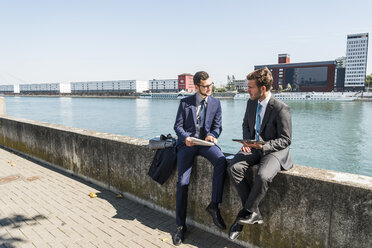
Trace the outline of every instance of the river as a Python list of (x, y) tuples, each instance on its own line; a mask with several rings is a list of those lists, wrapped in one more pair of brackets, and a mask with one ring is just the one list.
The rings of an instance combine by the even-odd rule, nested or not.
[[(292, 112), (293, 135), (291, 150), (295, 164), (365, 175), (372, 177), (372, 102), (288, 102)], [(60, 97), (5, 97), (8, 115), (22, 118), (111, 133), (140, 138), (149, 139), (157, 135), (170, 133), (174, 135), (173, 127), (179, 100), (132, 99), (112, 98), (82, 98)], [(241, 148), (238, 143), (231, 141), (232, 138), (242, 138), (241, 126), (246, 104), (245, 100), (221, 100), (223, 115), (223, 130), (218, 143), (225, 153), (235, 153)]]

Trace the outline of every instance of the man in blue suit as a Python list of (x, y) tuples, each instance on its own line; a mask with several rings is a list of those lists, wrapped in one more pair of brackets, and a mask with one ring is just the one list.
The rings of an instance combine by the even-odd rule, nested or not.
[(176, 218), (177, 230), (173, 237), (173, 244), (180, 245), (184, 239), (184, 236), (187, 229), (186, 222), (188, 187), (194, 159), (196, 155), (200, 155), (208, 159), (214, 167), (212, 186), (212, 197), (211, 202), (206, 209), (208, 213), (212, 216), (214, 223), (221, 229), (226, 229), (226, 226), (220, 214), (218, 204), (222, 202), (222, 194), (227, 163), (225, 158), (218, 146), (199, 146), (194, 144), (190, 138), (194, 137), (217, 144), (217, 140), (222, 130), (222, 126), (221, 105), (219, 100), (211, 96), (213, 84), (207, 72), (201, 71), (195, 74), (193, 79), (197, 93), (181, 100), (174, 125), (174, 129), (178, 137), (177, 149), (178, 175), (176, 202)]

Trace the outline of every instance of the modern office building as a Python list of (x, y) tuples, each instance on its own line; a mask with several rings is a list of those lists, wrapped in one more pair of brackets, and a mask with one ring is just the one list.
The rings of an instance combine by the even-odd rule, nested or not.
[(266, 67), (268, 67), (272, 73), (274, 81), (273, 86), (273, 90), (284, 89), (290, 89), (293, 91), (312, 92), (310, 91), (323, 92), (329, 92), (334, 90), (336, 62), (334, 61), (309, 62), (301, 63), (290, 63), (290, 58), (289, 54), (279, 54), (278, 59), (278, 64), (264, 65), (256, 65), (254, 70)]
[(193, 81), (193, 75), (188, 73), (186, 73), (178, 75), (178, 89), (180, 90), (184, 90), (188, 92), (194, 92), (195, 90), (194, 84)]
[(163, 79), (159, 80), (153, 79), (154, 80), (149, 80), (149, 90), (152, 92), (178, 92), (179, 90), (178, 88), (179, 84), (178, 79)]
[(362, 33), (360, 34), (351, 34), (347, 36), (346, 62), (345, 79), (345, 84), (344, 86), (345, 90), (349, 90), (354, 91), (364, 90), (365, 83), (366, 77), (367, 59), (368, 53), (368, 39), (369, 33)]
[(101, 81), (79, 82), (71, 82), (71, 93), (84, 94), (106, 94), (135, 93), (140, 93), (148, 89), (148, 82), (139, 80), (119, 80), (115, 81)]

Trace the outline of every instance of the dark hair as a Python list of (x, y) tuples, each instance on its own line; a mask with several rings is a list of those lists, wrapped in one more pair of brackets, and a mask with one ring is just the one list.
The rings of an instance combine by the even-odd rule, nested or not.
[(193, 78), (194, 85), (200, 85), (200, 81), (203, 80), (207, 80), (209, 77), (208, 73), (204, 71), (198, 71), (200, 72), (196, 72)]
[(247, 80), (255, 80), (258, 87), (266, 86), (266, 91), (268, 91), (271, 89), (273, 81), (273, 79), (272, 75), (270, 71), (267, 67), (263, 67), (265, 68), (258, 69), (252, 72), (247, 75)]

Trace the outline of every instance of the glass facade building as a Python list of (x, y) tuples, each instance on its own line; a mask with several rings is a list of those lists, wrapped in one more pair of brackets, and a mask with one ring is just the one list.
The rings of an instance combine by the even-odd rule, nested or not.
[(292, 91), (309, 92), (313, 91), (320, 92), (329, 92), (334, 90), (335, 81), (336, 61), (323, 61), (321, 62), (295, 63), (283, 63), (271, 65), (259, 65), (255, 66), (255, 70), (262, 68), (266, 66), (272, 73), (274, 81), (273, 84), (273, 90), (284, 89), (282, 90), (289, 89)]

